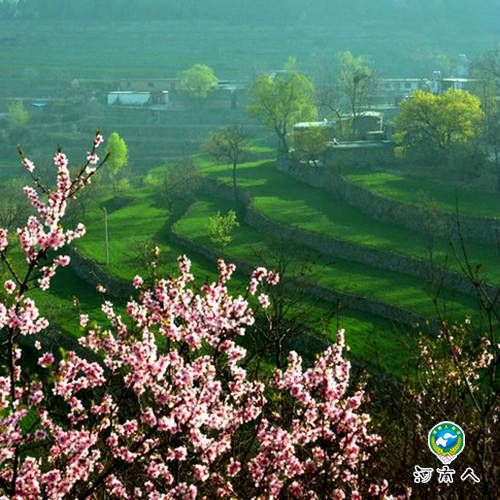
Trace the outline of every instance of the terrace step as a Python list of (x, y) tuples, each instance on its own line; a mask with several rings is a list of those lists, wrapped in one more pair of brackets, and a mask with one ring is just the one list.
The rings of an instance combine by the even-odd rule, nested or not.
[(303, 165), (298, 168), (286, 162), (281, 162), (279, 169), (299, 181), (314, 187), (323, 189), (337, 197), (341, 197), (345, 202), (377, 220), (386, 223), (397, 224), (408, 229), (424, 234), (435, 234), (439, 232), (450, 235), (450, 239), (457, 240), (462, 235), (464, 239), (476, 242), (481, 242), (494, 247), (500, 244), (500, 209), (497, 217), (477, 216), (462, 213), (458, 214), (444, 211), (438, 208), (431, 210), (415, 203), (407, 203), (381, 195), (352, 181), (328, 168), (320, 168)]
[[(303, 229), (295, 225), (285, 224), (277, 220), (265, 215), (254, 207), (252, 197), (247, 189), (239, 187), (238, 194), (240, 201), (246, 206), (246, 221), (250, 226), (267, 235), (273, 237), (279, 236), (289, 241), (304, 247), (309, 248), (322, 254), (360, 263), (370, 266), (421, 278), (430, 283), (473, 296), (477, 295), (477, 290), (468, 278), (457, 272), (442, 268), (426, 261), (390, 251), (356, 243), (331, 236)], [(199, 188), (207, 194), (228, 200), (233, 200), (233, 193), (232, 186), (208, 177), (203, 177)], [(483, 287), (488, 294), (493, 297), (497, 296), (499, 286), (488, 283), (483, 283)]]

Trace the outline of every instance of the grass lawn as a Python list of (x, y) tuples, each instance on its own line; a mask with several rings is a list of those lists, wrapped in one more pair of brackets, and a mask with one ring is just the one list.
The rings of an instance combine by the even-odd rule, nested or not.
[[(36, 302), (43, 316), (47, 317), (52, 324), (58, 327), (58, 329), (74, 337), (79, 337), (81, 333), (81, 329), (79, 325), (79, 319), (80, 313), (88, 314), (90, 318), (100, 321), (101, 323), (105, 321), (105, 316), (101, 310), (101, 305), (107, 298), (97, 292), (94, 288), (84, 281), (78, 278), (70, 268), (59, 270), (52, 282), (52, 285), (48, 293), (38, 289), (32, 291), (31, 295)], [(73, 303), (73, 297), (79, 301), (76, 307)], [(120, 310), (119, 306), (116, 311)]]
[[(252, 196), (254, 208), (270, 218), (289, 225), (350, 242), (425, 260), (429, 259), (429, 239), (425, 236), (401, 227), (376, 221), (350, 205), (334, 198), (332, 194), (297, 181), (276, 169), (274, 162), (263, 160), (240, 165), (238, 169), (238, 181), (240, 186), (248, 190)], [(477, 244), (468, 243), (469, 256), (474, 263), (481, 264), (483, 276), (490, 281), (500, 283), (500, 257), (494, 249)], [(458, 270), (459, 266), (453, 251), (446, 240), (435, 239), (433, 257), (435, 263), (447, 263), (451, 268)], [(199, 162), (202, 173), (225, 183), (231, 183), (231, 167), (227, 165), (216, 165), (202, 158)]]
[(455, 214), (457, 201), (460, 214), (500, 219), (500, 194), (483, 192), (471, 189), (459, 188), (425, 179), (385, 172), (376, 172), (369, 170), (356, 171), (345, 173), (344, 177), (349, 181), (384, 197), (395, 199), (404, 203), (421, 205), (424, 200), (431, 203), (440, 210)]

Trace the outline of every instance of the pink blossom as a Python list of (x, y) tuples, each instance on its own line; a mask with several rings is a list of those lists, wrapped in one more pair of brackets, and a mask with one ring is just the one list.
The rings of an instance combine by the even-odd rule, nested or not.
[(278, 284), (280, 279), (279, 273), (276, 273), (272, 271), (269, 271), (267, 277), (267, 283), (274, 286)]
[(5, 281), (4, 286), (5, 291), (9, 294), (13, 294), (16, 289), (16, 285), (14, 281), (10, 280), (6, 280), (8, 281)]
[(27, 158), (23, 158), (22, 163), (26, 170), (31, 173), (35, 170), (35, 165), (32, 161)]
[(80, 326), (83, 328), (85, 328), (87, 325), (89, 321), (89, 316), (86, 314), (81, 314), (80, 317)]
[(95, 165), (99, 163), (99, 157), (98, 155), (94, 153), (88, 152), (87, 155), (87, 162), (91, 165)]
[(133, 284), (134, 288), (139, 289), (144, 283), (144, 282), (143, 278), (138, 275), (136, 275), (133, 280)]
[[(62, 350), (57, 362), (52, 352), (44, 352), (38, 359), (39, 366), (50, 369), (50, 377), (30, 379), (17, 338), (24, 335), (41, 335), (49, 325), (28, 292), (0, 305), (0, 329), (11, 336), (10, 358), (12, 362), (0, 379), (0, 495), (18, 498), (69, 498), (98, 497), (171, 499), (219, 498), (345, 498), (347, 492), (358, 498), (360, 470), (380, 438), (369, 431), (369, 416), (359, 410), (365, 399), (363, 388), (350, 388), (350, 363), (344, 359), (345, 340), (343, 331), (338, 332), (337, 342), (320, 354), (312, 365), (305, 370), (300, 355), (290, 352), (287, 367), (276, 371), (269, 383), (256, 380), (245, 364), (247, 352), (239, 340), (256, 319), (247, 299), (241, 296), (232, 296), (227, 286), (236, 266), (219, 259), (217, 279), (198, 288), (192, 273), (190, 259), (180, 255), (175, 276), (158, 277), (149, 288), (138, 274), (132, 284), (142, 291), (128, 301), (123, 311), (107, 300), (102, 303), (105, 324), (80, 313), (80, 324), (84, 330), (77, 350)], [(23, 190), (35, 211), (16, 233), (29, 268), (35, 271), (28, 281), (38, 283), (42, 290), (49, 288), (60, 267), (70, 265), (70, 256), (54, 253), (86, 233), (82, 223), (69, 230), (63, 226), (67, 202), (86, 186), (93, 171), (80, 172), (72, 179), (66, 155), (59, 153), (53, 158), (58, 171), (55, 189), (41, 193), (38, 185)], [(248, 287), (249, 295), (256, 295), (259, 288), (278, 284), (279, 275), (260, 266), (252, 274)], [(490, 346), (483, 342), (478, 363), (490, 363)], [(91, 164), (103, 137), (96, 133), (88, 160)], [(8, 252), (8, 234), (0, 228), (0, 252)], [(269, 306), (269, 296), (261, 292), (257, 298), (262, 307)], [(26, 430), (27, 414), (36, 418), (36, 427)], [(17, 478), (12, 492), (9, 482), (15, 473)], [(40, 351), (42, 343), (36, 338), (35, 347)], [(96, 289), (105, 294), (105, 287), (97, 285)], [(53, 344), (49, 337), (43, 346)]]
[(194, 475), (197, 481), (204, 482), (208, 479), (209, 475), (209, 471), (207, 466), (198, 464), (197, 464), (193, 466), (194, 470)]
[(52, 353), (45, 352), (38, 360), (38, 365), (42, 366), (42, 367), (46, 368), (53, 364), (54, 360), (54, 357)]
[(8, 245), (8, 232), (6, 229), (2, 228), (0, 228), (0, 253), (5, 251)]
[(93, 143), (95, 148), (99, 148), (99, 147), (104, 141), (104, 140), (103, 136), (99, 133), (97, 133), (94, 139)]
[(53, 162), (54, 160), (54, 164), (56, 167), (65, 168), (68, 166), (68, 160), (65, 154), (61, 152), (58, 152), (54, 157)]
[(260, 304), (264, 309), (269, 307), (270, 303), (269, 298), (270, 297), (266, 294), (263, 293), (259, 295), (258, 298)]
[(233, 477), (237, 475), (241, 469), (241, 463), (238, 461), (231, 458), (229, 463), (228, 466), (228, 472), (229, 476)]

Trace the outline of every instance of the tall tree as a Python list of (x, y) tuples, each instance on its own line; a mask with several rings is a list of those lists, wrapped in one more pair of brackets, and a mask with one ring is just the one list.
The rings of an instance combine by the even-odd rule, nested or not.
[(275, 75), (265, 74), (258, 78), (249, 91), (249, 101), (248, 112), (250, 116), (257, 118), (276, 133), (279, 140), (281, 154), (287, 155), (289, 150), (288, 135), (291, 128), (296, 122), (317, 119), (317, 108), (315, 104), (315, 89), (313, 84), (305, 75), (294, 72), (286, 72)]
[(182, 72), (179, 77), (178, 88), (179, 90), (183, 91), (198, 103), (207, 98), (210, 93), (215, 89), (218, 83), (218, 79), (215, 74), (213, 69), (206, 65), (196, 64), (190, 68)]
[(495, 165), (496, 171), (496, 187), (498, 192), (500, 192), (500, 109), (497, 95), (498, 81), (500, 78), (500, 44), (488, 51), (480, 57), (473, 66), (474, 76), (479, 79), (483, 87), (481, 91), (485, 116), (484, 123), (484, 137), (490, 156)]
[(107, 143), (107, 152), (109, 153), (109, 157), (106, 171), (112, 184), (115, 193), (118, 189), (118, 183), (120, 174), (125, 166), (128, 164), (128, 149), (126, 144), (122, 137), (117, 132), (113, 132), (110, 136)]
[(160, 196), (165, 203), (170, 216), (170, 222), (175, 221), (177, 214), (177, 209), (182, 210), (192, 202), (194, 198), (194, 194), (198, 187), (199, 183), (199, 175), (197, 167), (191, 158), (183, 160), (179, 165), (172, 166), (167, 168), (162, 182), (160, 186)]
[(449, 89), (442, 96), (420, 90), (415, 92), (410, 99), (401, 104), (401, 112), (396, 121), (396, 131), (394, 138), (397, 144), (397, 152), (404, 154), (416, 150), (424, 150), (431, 157), (437, 153), (447, 157), (455, 147), (473, 145), (480, 132), (480, 126), (483, 116), (480, 99), (465, 91)]
[(241, 126), (235, 125), (223, 128), (212, 133), (208, 136), (203, 145), (204, 150), (218, 161), (229, 162), (232, 166), (233, 191), (235, 205), (238, 201), (237, 192), (237, 167), (248, 149), (248, 142), (246, 134)]
[(316, 126), (303, 131), (295, 131), (293, 134), (293, 144), (296, 154), (299, 159), (310, 161), (315, 161), (321, 158), (326, 153), (328, 142), (328, 132), (326, 128), (322, 126)]
[(340, 70), (336, 82), (339, 93), (346, 99), (351, 113), (355, 117), (360, 114), (369, 102), (375, 80), (374, 71), (368, 64), (363, 56), (355, 56), (349, 51), (337, 53), (337, 58), (340, 65)]

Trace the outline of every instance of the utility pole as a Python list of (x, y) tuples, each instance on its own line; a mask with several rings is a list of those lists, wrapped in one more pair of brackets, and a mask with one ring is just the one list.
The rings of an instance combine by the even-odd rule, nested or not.
[(105, 240), (106, 260), (106, 265), (109, 266), (109, 243), (108, 222), (108, 214), (106, 208), (103, 208), (104, 215), (105, 235)]

